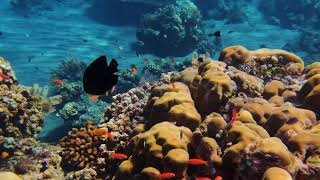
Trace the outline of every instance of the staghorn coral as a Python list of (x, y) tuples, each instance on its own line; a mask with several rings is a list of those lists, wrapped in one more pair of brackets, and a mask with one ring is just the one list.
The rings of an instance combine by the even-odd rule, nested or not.
[(167, 121), (176, 123), (176, 125), (180, 126), (184, 126), (189, 128), (193, 130), (199, 125), (201, 121), (201, 117), (194, 106), (194, 103), (192, 99), (188, 87), (184, 84), (176, 81), (174, 89), (171, 85), (165, 85), (157, 87), (153, 89), (147, 103), (145, 110), (145, 116), (147, 120), (147, 123), (149, 127), (160, 122)]
[(74, 128), (69, 132), (67, 136), (63, 137), (59, 142), (59, 144), (63, 149), (61, 153), (62, 160), (61, 165), (65, 171), (80, 170), (86, 168), (90, 168), (94, 169), (97, 173), (101, 173), (101, 169), (104, 169), (103, 164), (98, 163), (98, 159), (104, 157), (103, 155), (104, 149), (99, 147), (106, 143), (106, 138), (94, 134), (93, 131), (96, 127), (90, 125), (87, 127), (78, 129)]
[[(121, 163), (115, 176), (115, 179), (132, 179), (136, 174), (140, 173), (144, 174), (151, 171), (144, 169), (147, 167), (153, 167), (152, 172), (157, 172), (154, 174), (168, 170), (173, 171), (177, 176), (179, 173), (181, 179), (185, 179), (185, 172), (187, 165), (188, 158), (187, 147), (191, 140), (192, 133), (188, 128), (184, 127), (178, 127), (168, 122), (163, 122), (153, 126), (152, 128), (145, 132), (137, 135), (132, 138), (127, 148), (128, 153), (131, 154), (129, 160), (124, 161)], [(178, 153), (180, 155), (174, 155)]]
[(239, 46), (231, 46), (222, 50), (220, 55), (219, 60), (225, 62), (229, 65), (235, 66), (240, 70), (265, 80), (268, 79), (275, 79), (284, 81), (285, 79), (289, 83), (293, 84), (292, 78), (289, 76), (296, 76), (301, 75), (304, 67), (304, 64), (301, 58), (295, 55), (283, 50), (260, 49), (253, 51), (248, 51), (245, 47)]

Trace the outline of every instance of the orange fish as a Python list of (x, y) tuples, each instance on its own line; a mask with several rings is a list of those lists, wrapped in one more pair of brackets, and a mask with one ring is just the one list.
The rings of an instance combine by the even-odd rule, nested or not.
[(224, 179), (220, 176), (216, 176), (214, 180), (222, 180)]
[(64, 82), (61, 80), (57, 79), (53, 79), (52, 82), (53, 82), (60, 86), (64, 86)]
[(92, 129), (94, 130), (92, 131), (94, 135), (100, 136), (105, 135), (108, 131), (108, 129), (106, 128), (94, 128), (96, 129)]
[(234, 107), (233, 109), (232, 107), (232, 113), (231, 126), (233, 126), (235, 121), (236, 121), (237, 111), (238, 110)]
[(114, 93), (116, 90), (116, 86), (113, 86), (111, 90), (111, 93)]
[(213, 180), (211, 178), (207, 177), (196, 177), (195, 180)]
[(208, 162), (201, 159), (196, 158), (194, 159), (190, 159), (188, 160), (188, 164), (195, 165), (208, 165)]
[(127, 159), (128, 158), (127, 155), (120, 153), (116, 153), (110, 156), (112, 157), (110, 158), (115, 159)]
[(9, 157), (9, 153), (5, 151), (1, 153), (1, 158), (4, 159), (8, 158)]
[(131, 65), (131, 73), (133, 74), (137, 73), (137, 67), (135, 65)]
[(10, 77), (1, 73), (0, 76), (0, 78), (5, 79), (9, 79)]
[(89, 98), (93, 101), (97, 101), (99, 96), (97, 95), (93, 95)]
[(87, 126), (92, 125), (94, 125), (93, 121), (91, 120), (87, 120), (86, 123)]
[(171, 84), (173, 89), (176, 89), (176, 87), (175, 83), (173, 83)]
[(171, 172), (165, 172), (160, 174), (160, 179), (169, 179), (175, 177), (175, 174)]

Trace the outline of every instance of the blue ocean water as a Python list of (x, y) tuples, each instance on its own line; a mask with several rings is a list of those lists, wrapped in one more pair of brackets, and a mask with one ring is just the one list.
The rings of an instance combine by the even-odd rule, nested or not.
[[(29, 3), (26, 10), (18, 5), (14, 6), (10, 4), (10, 0), (5, 0), (1, 2), (0, 30), (2, 34), (0, 37), (0, 54), (11, 62), (17, 74), (19, 80), (22, 84), (31, 85), (34, 83), (39, 83), (43, 85), (48, 82), (50, 71), (56, 67), (59, 62), (69, 57), (73, 57), (86, 62), (90, 62), (99, 55), (103, 54), (119, 59), (121, 67), (128, 67), (127, 65), (133, 63), (139, 65), (142, 61), (142, 57), (137, 57), (135, 52), (130, 46), (137, 41), (136, 34), (136, 29), (139, 22), (136, 17), (148, 9), (143, 9), (138, 12), (131, 7), (135, 6), (153, 9), (152, 5), (145, 5), (142, 3), (134, 3), (128, 8), (119, 7), (119, 3), (114, 3), (114, 0), (108, 1), (72, 1), (68, 2), (58, 1), (49, 1), (51, 9), (39, 8), (36, 6), (44, 6), (42, 1), (16, 1), (22, 4)], [(240, 10), (245, 12), (247, 16), (244, 22), (236, 23), (226, 23), (226, 19), (220, 18), (219, 19), (209, 18), (204, 19), (201, 25), (207, 33), (219, 30), (225, 34), (222, 37), (223, 43), (223, 47), (239, 44), (253, 50), (258, 48), (262, 45), (269, 48), (281, 48), (287, 43), (298, 39), (301, 30), (296, 28), (287, 28), (267, 22), (267, 17), (258, 10), (257, 5), (258, 1), (243, 1), (242, 4), (247, 4)], [(308, 52), (297, 52), (296, 53), (303, 55)], [(28, 58), (32, 58), (32, 63), (28, 63)], [(217, 0), (212, 3), (213, 5), (220, 2)], [(227, 35), (228, 31), (236, 31)], [(146, 53), (145, 56), (154, 57)], [(135, 11), (135, 15), (129, 15)], [(227, 18), (228, 14), (223, 15)], [(118, 7), (119, 11), (115, 11)], [(106, 11), (106, 13), (98, 13)]]

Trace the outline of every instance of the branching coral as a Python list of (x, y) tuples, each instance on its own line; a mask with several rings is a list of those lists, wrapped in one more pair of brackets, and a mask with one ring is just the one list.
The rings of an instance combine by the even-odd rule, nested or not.
[(51, 73), (52, 79), (59, 79), (63, 80), (64, 79), (68, 80), (68, 82), (71, 82), (82, 81), (82, 76), (87, 66), (84, 62), (77, 60), (71, 59), (73, 60), (66, 60), (61, 62), (55, 70)]

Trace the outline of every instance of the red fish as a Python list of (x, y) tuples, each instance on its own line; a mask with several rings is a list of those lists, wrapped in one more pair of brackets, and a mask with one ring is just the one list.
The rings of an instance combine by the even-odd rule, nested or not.
[(6, 75), (2, 74), (0, 74), (0, 78), (5, 79), (9, 79), (10, 77)]
[(175, 177), (175, 174), (171, 172), (163, 172), (165, 173), (161, 173), (160, 176), (161, 179), (169, 179)]
[(213, 180), (211, 178), (207, 177), (196, 177), (195, 180)]
[(113, 139), (113, 136), (111, 132), (107, 132), (109, 133), (106, 133), (106, 135), (109, 139)]
[(113, 86), (111, 90), (111, 93), (114, 93), (116, 90), (116, 86)]
[(112, 157), (110, 158), (115, 159), (127, 159), (128, 158), (127, 155), (120, 153), (116, 153), (110, 156)]
[(57, 79), (53, 79), (52, 82), (53, 82), (60, 86), (64, 86), (64, 82), (61, 80)]
[(97, 101), (98, 99), (98, 95), (93, 95), (89, 98), (93, 101)]
[(216, 176), (214, 180), (222, 180), (224, 179), (220, 176)]
[(137, 73), (137, 67), (135, 65), (131, 65), (131, 73), (133, 74)]
[(237, 111), (237, 110), (234, 106), (232, 109), (232, 113), (231, 126), (233, 126), (235, 121), (236, 121)]
[(200, 159), (194, 158), (196, 159), (189, 159), (188, 164), (195, 165), (208, 165), (208, 162), (201, 159)]

